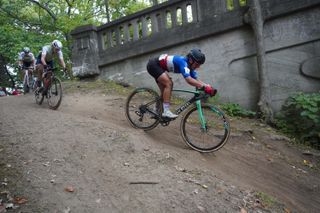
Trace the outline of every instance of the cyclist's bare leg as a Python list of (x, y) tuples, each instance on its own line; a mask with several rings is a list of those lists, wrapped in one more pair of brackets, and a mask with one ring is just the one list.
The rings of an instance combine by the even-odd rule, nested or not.
[(175, 118), (179, 116), (175, 114), (170, 111), (170, 104), (171, 94), (173, 86), (173, 82), (167, 73), (166, 71), (165, 73), (163, 73), (158, 77), (157, 82), (161, 85), (160, 87), (160, 91), (162, 87), (163, 89), (162, 95), (163, 101), (163, 111), (162, 116), (170, 118)]
[(25, 74), (26, 70), (24, 69), (21, 70), (21, 77), (22, 75), (21, 79), (23, 80), (23, 84), (24, 83), (26, 79), (25, 78)]
[(173, 85), (173, 83), (171, 79), (167, 73), (163, 73), (163, 74), (159, 76), (157, 80), (158, 84), (159, 87), (162, 95), (163, 101), (165, 103), (170, 103), (171, 93)]
[(38, 64), (36, 67), (36, 71), (38, 75), (38, 80), (37, 84), (39, 85), (37, 85), (38, 87), (42, 84), (40, 82), (42, 81), (42, 77), (43, 71), (44, 68), (42, 64)]
[(160, 97), (163, 98), (163, 95), (164, 87), (161, 83), (157, 82), (157, 84), (160, 90)]
[(51, 78), (51, 72), (48, 72), (46, 76), (45, 78), (44, 76), (44, 84), (45, 92), (47, 90), (50, 82), (49, 82)]

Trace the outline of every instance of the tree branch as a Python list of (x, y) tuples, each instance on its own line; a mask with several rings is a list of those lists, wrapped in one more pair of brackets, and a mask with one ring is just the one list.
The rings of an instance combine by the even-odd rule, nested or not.
[(39, 4), (41, 3), (35, 0), (26, 0), (37, 5), (41, 8), (45, 10), (54, 20), (55, 22), (57, 19), (57, 18), (55, 14), (45, 5)]

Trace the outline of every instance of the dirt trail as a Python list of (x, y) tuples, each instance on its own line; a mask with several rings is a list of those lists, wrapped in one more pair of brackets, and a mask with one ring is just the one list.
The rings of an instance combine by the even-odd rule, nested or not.
[[(231, 120), (232, 134), (230, 140), (223, 149), (211, 154), (201, 154), (188, 148), (181, 139), (178, 120), (166, 127), (159, 127), (149, 132), (133, 129), (125, 119), (124, 108), (125, 97), (114, 94), (106, 94), (97, 91), (88, 93), (67, 93), (58, 111), (49, 110), (45, 102), (42, 106), (35, 105), (32, 95), (0, 98), (0, 184), (0, 213), (4, 212), (4, 205), (14, 203), (14, 209), (7, 209), (7, 212), (184, 212), (238, 212), (242, 211), (255, 212), (320, 212), (320, 193), (319, 152), (312, 150), (310, 155), (303, 154), (306, 150), (291, 145), (271, 129), (253, 120)], [(256, 193), (261, 194), (257, 198)], [(20, 200), (24, 198), (28, 201)]]

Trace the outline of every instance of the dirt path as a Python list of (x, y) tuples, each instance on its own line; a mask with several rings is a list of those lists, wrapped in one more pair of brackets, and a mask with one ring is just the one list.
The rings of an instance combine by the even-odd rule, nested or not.
[(310, 149), (311, 154), (302, 154), (306, 151), (291, 145), (271, 129), (251, 120), (232, 119), (232, 133), (230, 141), (223, 149), (211, 154), (201, 154), (188, 148), (181, 139), (178, 126), (180, 121), (176, 121), (168, 127), (159, 127), (149, 132), (133, 129), (125, 119), (124, 108), (125, 97), (114, 94), (105, 94), (97, 91), (88, 93), (67, 93), (58, 111), (49, 110), (46, 104), (39, 106), (35, 104), (32, 95), (0, 98), (0, 213), (5, 212), (5, 205), (13, 203), (13, 210), (8, 205), (7, 212), (241, 212), (320, 212), (320, 193), (319, 152)]

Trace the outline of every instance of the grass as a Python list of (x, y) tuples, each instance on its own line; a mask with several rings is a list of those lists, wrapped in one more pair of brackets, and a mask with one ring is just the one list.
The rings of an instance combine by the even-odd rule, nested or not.
[(67, 81), (63, 83), (63, 89), (65, 93), (70, 93), (81, 92), (88, 93), (94, 91), (100, 91), (101, 93), (125, 95), (125, 96), (129, 95), (133, 89), (134, 88), (127, 85), (123, 85), (119, 83), (113, 82), (115, 81), (95, 80), (97, 81)]
[(277, 202), (275, 198), (265, 193), (261, 192), (257, 192), (257, 194), (256, 194), (261, 203), (264, 207), (271, 208), (276, 205)]

